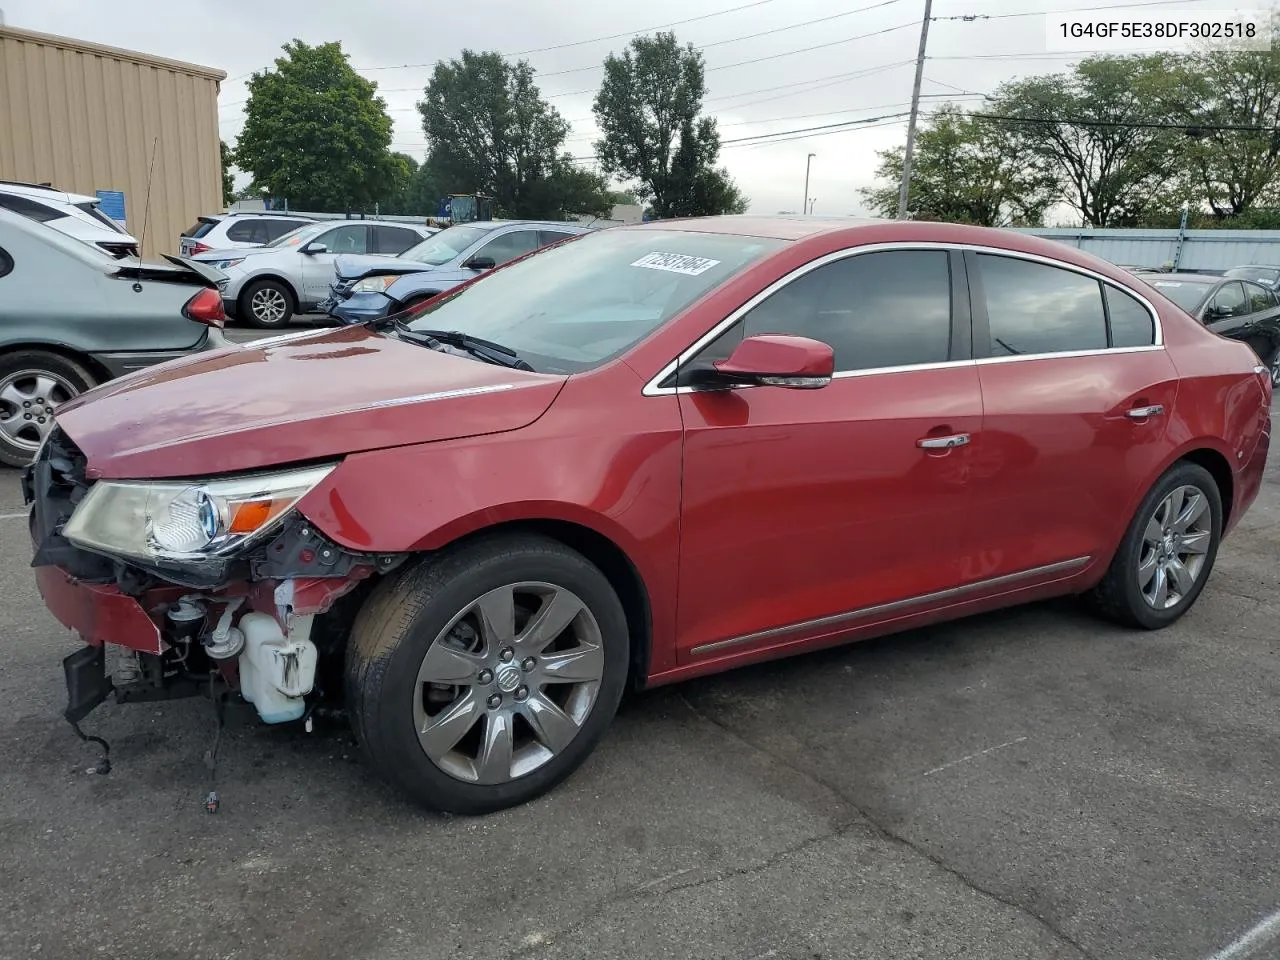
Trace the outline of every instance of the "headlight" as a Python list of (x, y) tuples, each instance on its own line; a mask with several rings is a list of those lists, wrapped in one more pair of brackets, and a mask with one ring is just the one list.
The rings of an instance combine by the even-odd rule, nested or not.
[(222, 270), (239, 265), (243, 262), (244, 258), (238, 258), (236, 259), (229, 259), (214, 261), (211, 264), (215, 269)]
[(363, 278), (352, 287), (352, 293), (379, 292), (384, 292), (399, 279), (401, 275), (384, 275)]
[(147, 560), (201, 560), (219, 558), (234, 554), (269, 531), (307, 493), (321, 482), (336, 465), (330, 465), (202, 482), (162, 481), (98, 481), (77, 508), (61, 533), (71, 542), (86, 549)]

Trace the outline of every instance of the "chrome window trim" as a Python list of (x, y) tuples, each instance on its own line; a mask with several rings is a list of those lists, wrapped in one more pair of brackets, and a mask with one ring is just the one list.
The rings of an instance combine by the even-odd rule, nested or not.
[(827, 627), (838, 627), (871, 617), (947, 600), (960, 600), (969, 595), (994, 587), (1017, 584), (1022, 581), (1060, 573), (1065, 574), (1084, 568), (1092, 560), (1092, 556), (1082, 556), (924, 594), (785, 625), (699, 645), (689, 651), (691, 655), (698, 656), (749, 643), (781, 637), (793, 633)]
[(1154, 344), (1132, 347), (1103, 348), (1090, 350), (978, 358), (929, 363), (871, 368), (834, 372), (833, 380), (876, 374), (913, 372), (974, 364), (1017, 362), (1156, 351), (1164, 349), (1162, 326), (1158, 310), (1142, 293), (1089, 269), (1041, 255), (976, 244), (927, 241), (895, 241), (848, 248), (830, 253), (800, 266), (772, 283), (715, 325), (647, 381), (641, 391), (643, 396), (664, 396), (699, 392), (698, 387), (660, 387), (661, 383), (674, 373), (678, 365), (689, 362), (696, 354), (768, 297), (815, 269), (837, 261), (865, 254), (892, 251), (915, 251), (969, 252), (1010, 257), (1070, 271), (1111, 286), (1132, 297), (1146, 308), (1153, 321)]

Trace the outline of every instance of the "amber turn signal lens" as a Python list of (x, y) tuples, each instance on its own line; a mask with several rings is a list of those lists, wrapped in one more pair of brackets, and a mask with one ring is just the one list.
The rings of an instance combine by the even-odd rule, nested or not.
[(235, 534), (250, 534), (262, 527), (273, 515), (273, 500), (264, 500), (248, 501), (237, 505), (229, 526), (229, 532)]

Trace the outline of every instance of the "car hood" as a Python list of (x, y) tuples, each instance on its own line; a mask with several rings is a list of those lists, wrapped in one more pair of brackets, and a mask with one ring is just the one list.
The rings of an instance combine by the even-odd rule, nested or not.
[(357, 326), (278, 338), (201, 354), (137, 372), (82, 394), (58, 408), (56, 421), (87, 457), (90, 478), (203, 477), (304, 461), (335, 459), (348, 453), (514, 430), (534, 422), (547, 410), (567, 378), (521, 371), (435, 351)]
[(275, 253), (279, 253), (282, 248), (271, 248), (264, 246), (244, 247), (205, 251), (190, 258), (198, 262), (214, 262), (222, 260), (238, 259), (265, 255)]
[(417, 261), (388, 256), (343, 254), (337, 257), (334, 262), (336, 276), (343, 280), (354, 280), (373, 275), (384, 275), (428, 272), (439, 269)]

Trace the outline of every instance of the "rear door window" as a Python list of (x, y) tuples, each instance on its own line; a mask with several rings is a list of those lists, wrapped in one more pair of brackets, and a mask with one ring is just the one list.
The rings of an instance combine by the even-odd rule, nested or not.
[(7, 194), (0, 194), (0, 206), (39, 222), (50, 222), (68, 217), (66, 213), (55, 208), (22, 196)]
[(416, 232), (406, 228), (381, 225), (373, 226), (375, 248), (374, 252), (382, 254), (398, 255), (420, 242), (422, 238)]
[(368, 229), (366, 224), (347, 224), (330, 230), (315, 239), (319, 242), (325, 244), (328, 253), (337, 254), (351, 254), (362, 255), (368, 253)]
[(1035, 355), (1105, 349), (1108, 345), (1107, 326), (1100, 281), (1079, 273), (1046, 264), (1001, 255), (977, 254), (975, 258), (978, 265), (988, 318), (991, 356)]
[(271, 239), (268, 234), (266, 221), (258, 219), (238, 219), (227, 231), (228, 240), (240, 243), (246, 243), (265, 244)]
[(1245, 281), (1244, 285), (1249, 313), (1257, 313), (1271, 309), (1274, 305), (1274, 300), (1271, 292), (1259, 284)]
[(474, 256), (479, 257), (489, 257), (494, 260), (495, 266), (499, 266), (538, 248), (538, 233), (532, 230), (516, 230), (498, 236), (480, 248)]
[(545, 246), (565, 240), (578, 235), (579, 234), (550, 230), (544, 230), (540, 232), (540, 245)]

